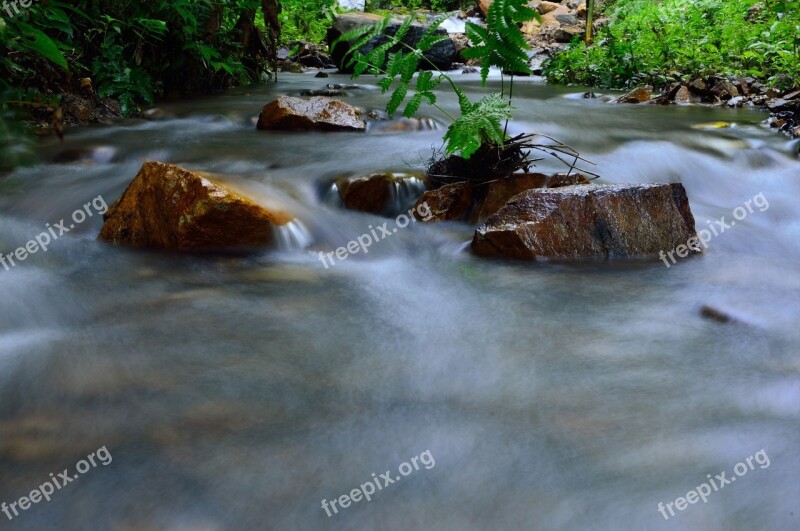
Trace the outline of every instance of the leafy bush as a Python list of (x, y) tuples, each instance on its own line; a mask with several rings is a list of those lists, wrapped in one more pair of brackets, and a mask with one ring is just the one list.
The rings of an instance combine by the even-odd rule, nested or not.
[[(384, 35), (392, 17), (386, 17), (379, 25), (359, 27), (343, 35), (334, 45), (342, 41), (351, 43), (349, 63), (354, 69), (354, 78), (368, 72), (381, 78), (379, 85), (384, 93), (394, 88), (386, 109), (391, 116), (407, 101), (403, 114), (408, 117), (414, 116), (424, 102), (431, 105), (453, 121), (444, 137), (446, 155), (457, 154), (467, 160), (481, 148), (488, 145), (502, 146), (506, 136), (501, 123), (510, 119), (512, 110), (510, 100), (506, 100), (505, 87), (501, 93), (493, 94), (473, 103), (455, 83), (452, 78), (429, 62), (433, 70), (421, 71), (414, 82), (415, 76), (426, 51), (450, 36), (435, 33), (437, 29), (448, 16), (444, 15), (433, 22), (426, 30), (416, 48), (403, 42), (411, 27), (414, 17), (408, 17), (393, 35)], [(529, 73), (526, 50), (528, 46), (518, 25), (537, 16), (527, 5), (526, 0), (495, 0), (489, 12), (486, 28), (470, 23), (466, 27), (474, 46), (465, 52), (466, 57), (481, 60), (482, 81), (485, 85), (491, 66), (514, 72)], [(434, 91), (444, 81), (457, 95), (460, 106), (460, 116), (455, 117), (437, 104), (437, 96)], [(365, 55), (359, 51), (364, 45), (383, 34), (386, 42), (375, 47)]]
[(569, 48), (545, 64), (544, 72), (549, 81), (620, 88), (646, 82), (660, 84), (688, 76), (714, 74), (751, 76), (765, 80), (771, 85), (783, 89), (800, 84), (800, 2), (793, 0), (664, 0), (658, 3), (647, 0), (619, 0), (606, 8), (611, 23), (600, 30), (594, 45), (588, 46), (576, 39)]

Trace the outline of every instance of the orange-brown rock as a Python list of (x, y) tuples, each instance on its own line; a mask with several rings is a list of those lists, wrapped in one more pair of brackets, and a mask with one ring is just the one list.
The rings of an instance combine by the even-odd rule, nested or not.
[(345, 177), (338, 179), (335, 183), (344, 206), (349, 209), (376, 214), (392, 214), (412, 204), (426, 186), (423, 175), (400, 173), (378, 173), (372, 175), (356, 177)]
[(488, 12), (493, 2), (493, 0), (477, 0), (478, 8), (480, 9), (484, 16), (488, 15)]
[(668, 252), (696, 237), (695, 223), (685, 190), (681, 184), (650, 184), (646, 185), (588, 185), (528, 190), (515, 196), (501, 209), (476, 231), (472, 244), (473, 251), (480, 256), (525, 259), (554, 258), (650, 256), (663, 251)]
[(426, 191), (418, 201), (415, 207), (415, 212), (419, 211), (419, 207), (427, 203), (431, 214), (425, 221), (433, 222), (452, 221), (466, 221), (472, 209), (474, 194), (472, 186), (464, 181), (443, 186), (437, 189)]
[[(542, 15), (544, 15), (562, 7), (560, 3), (553, 2), (545, 0), (540, 3), (536, 8), (538, 12)], [(568, 12), (568, 8), (562, 8), (563, 12)]]
[(502, 208), (511, 198), (524, 191), (537, 188), (552, 188), (591, 183), (586, 177), (577, 173), (569, 174), (564, 173), (555, 175), (535, 174), (523, 174), (513, 175), (507, 179), (502, 179), (491, 182), (487, 188), (485, 197), (474, 210), (472, 218), (473, 223), (483, 222)]
[(632, 104), (649, 102), (651, 98), (651, 87), (638, 87), (613, 101), (616, 103), (628, 103)]
[(105, 223), (98, 239), (119, 245), (184, 251), (226, 248), (268, 246), (272, 244), (274, 228), (294, 220), (292, 216), (284, 212), (271, 211), (213, 181), (213, 177), (159, 162), (146, 162), (120, 198), (104, 215)]
[(261, 130), (310, 131), (362, 131), (366, 130), (366, 124), (360, 117), (356, 108), (342, 101), (325, 97), (316, 97), (305, 99), (287, 96), (282, 96), (263, 107), (256, 127)]

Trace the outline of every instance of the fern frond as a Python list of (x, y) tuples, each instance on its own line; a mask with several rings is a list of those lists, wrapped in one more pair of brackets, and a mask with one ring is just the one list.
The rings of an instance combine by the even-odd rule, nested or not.
[(406, 97), (408, 93), (408, 84), (403, 84), (398, 87), (392, 95), (388, 104), (387, 103), (386, 111), (389, 115), (393, 115), (398, 109), (402, 104)]

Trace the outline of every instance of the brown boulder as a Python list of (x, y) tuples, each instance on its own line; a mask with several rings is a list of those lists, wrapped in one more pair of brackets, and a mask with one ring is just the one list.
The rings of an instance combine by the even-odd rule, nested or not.
[(378, 173), (373, 175), (354, 177), (344, 177), (336, 180), (336, 188), (345, 207), (352, 210), (376, 214), (392, 214), (413, 203), (415, 199), (425, 188), (424, 176), (417, 174), (393, 173)]
[(360, 119), (356, 108), (342, 101), (324, 97), (314, 97), (307, 100), (295, 97), (281, 96), (263, 108), (257, 124), (258, 129), (263, 130), (346, 131), (363, 131), (367, 128), (365, 122)]
[(632, 104), (649, 102), (651, 98), (651, 87), (638, 87), (626, 94), (614, 100), (614, 103), (628, 103)]
[(485, 197), (476, 208), (472, 219), (473, 223), (482, 222), (498, 211), (513, 197), (527, 190), (538, 188), (555, 188), (573, 185), (590, 184), (589, 180), (584, 176), (579, 174), (559, 174), (555, 175), (535, 174), (519, 174), (507, 179), (496, 180), (488, 185)]
[[(419, 212), (419, 207), (427, 204), (431, 214), (424, 221), (434, 222), (451, 221), (466, 221), (472, 209), (474, 194), (472, 186), (466, 182), (459, 182), (443, 186), (435, 190), (430, 190), (424, 193), (415, 206), (415, 212)], [(415, 215), (416, 219), (423, 220), (419, 216)]]
[(493, 2), (493, 0), (477, 0), (477, 3), (478, 7), (483, 14), (484, 16), (488, 15), (488, 12)]
[(183, 251), (192, 250), (208, 250), (222, 248), (268, 246), (273, 244), (274, 229), (293, 220), (293, 216), (284, 212), (268, 210), (218, 183), (212, 182), (212, 177), (161, 162), (146, 162), (120, 198), (103, 217), (106, 221), (98, 238), (114, 244), (135, 247), (145, 247)]
[(588, 185), (559, 188), (529, 190), (514, 197), (482, 226), (476, 231), (472, 244), (473, 251), (481, 256), (527, 259), (554, 257), (615, 257), (655, 255), (662, 251), (668, 252), (696, 237), (695, 223), (685, 190), (681, 184), (651, 184), (647, 185)]

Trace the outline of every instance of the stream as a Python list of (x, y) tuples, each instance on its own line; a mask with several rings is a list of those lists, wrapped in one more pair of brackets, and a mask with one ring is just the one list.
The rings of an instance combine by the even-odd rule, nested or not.
[[(755, 110), (619, 105), (581, 98), (582, 89), (549, 86), (537, 79), (520, 79), (515, 87), (517, 113), (508, 133), (540, 132), (578, 148), (604, 183), (683, 182), (700, 230), (761, 194), (766, 202), (710, 241), (706, 253), (667, 267), (660, 260), (568, 263), (521, 263), (479, 259), (465, 250), (474, 229), (466, 225), (413, 223), (370, 249), (326, 269), (318, 258), (386, 221), (378, 216), (344, 210), (323, 201), (325, 184), (341, 174), (421, 170), (441, 140), (442, 130), (386, 134), (257, 132), (253, 119), (274, 97), (351, 81), (343, 75), (318, 80), (311, 74), (283, 74), (279, 83), (233, 90), (212, 97), (160, 106), (170, 117), (157, 121), (130, 119), (108, 125), (68, 130), (64, 143), (45, 138), (36, 166), (18, 169), (0, 181), (0, 253), (10, 253), (97, 197), (114, 202), (147, 159), (222, 174), (254, 195), (276, 199), (302, 222), (283, 237), (281, 248), (257, 254), (185, 255), (116, 248), (95, 240), (103, 222), (97, 213), (8, 271), (0, 267), (0, 501), (10, 504), (103, 446), (112, 457), (10, 520), (0, 512), (0, 529), (29, 530), (471, 530), (800, 530), (800, 232), (798, 144), (762, 126), (766, 115)], [(722, 471), (732, 478), (735, 465), (762, 450), (769, 460), (666, 520), (659, 510)], [(390, 471), (427, 451), (433, 462), (329, 516), (321, 506)], [(368, 87), (348, 91), (345, 101), (366, 109), (382, 109), (387, 97)], [(95, 164), (57, 163), (69, 150), (97, 147)], [(473, 99), (499, 87), (499, 78), (483, 89), (476, 75), (459, 75)], [(700, 316), (705, 305), (734, 319), (726, 325)], [(455, 112), (457, 101), (443, 92), (441, 105)], [(560, 170), (552, 161), (540, 161), (536, 171)]]

